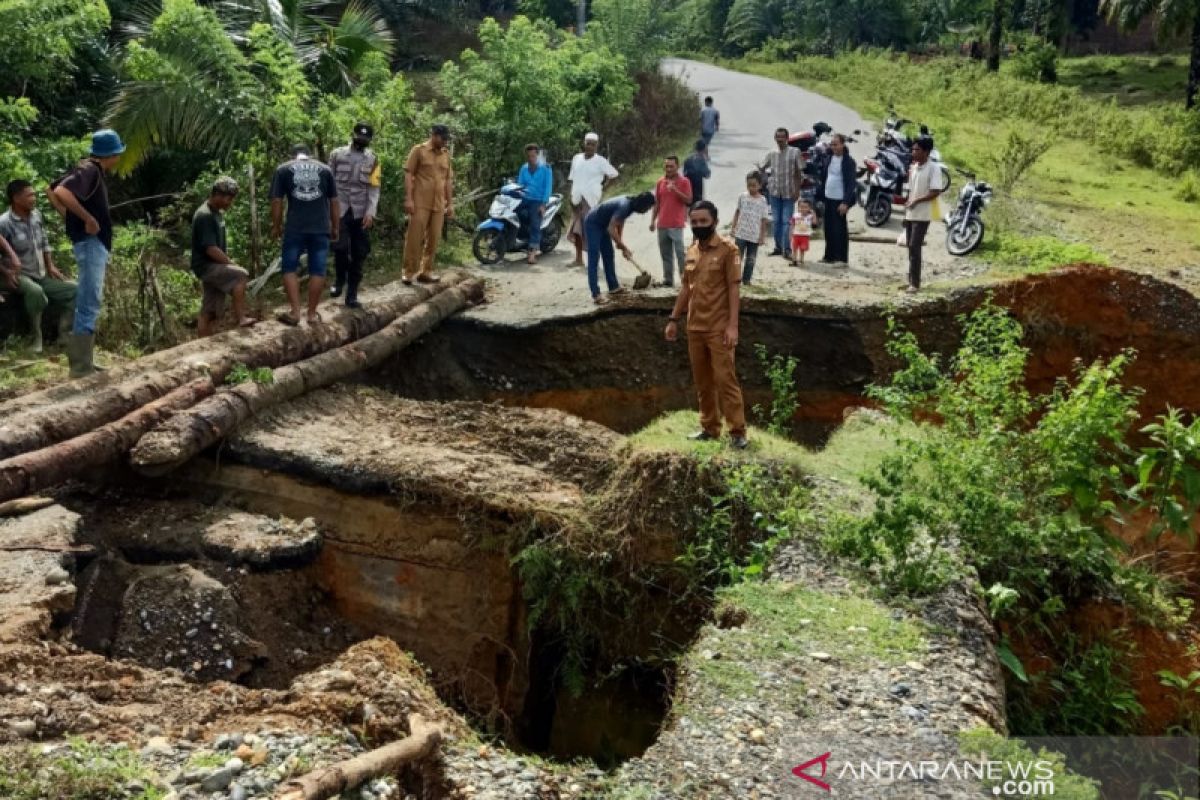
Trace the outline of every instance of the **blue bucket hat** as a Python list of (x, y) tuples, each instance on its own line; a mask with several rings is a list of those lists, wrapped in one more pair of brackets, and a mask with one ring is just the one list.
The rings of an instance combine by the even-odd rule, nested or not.
[(90, 154), (96, 157), (103, 158), (122, 154), (126, 148), (119, 135), (112, 129), (103, 129), (93, 133)]

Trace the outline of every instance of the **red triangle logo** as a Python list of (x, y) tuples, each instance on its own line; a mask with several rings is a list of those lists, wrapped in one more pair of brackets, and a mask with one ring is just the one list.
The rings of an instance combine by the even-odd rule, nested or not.
[[(831, 785), (820, 779), (825, 777), (828, 766), (828, 761), (831, 756), (831, 752), (826, 752), (823, 755), (816, 757), (793, 768), (792, 773), (796, 776), (805, 780), (811, 783), (827, 792), (831, 792)], [(819, 763), (820, 765), (820, 778), (807, 774), (807, 770)]]

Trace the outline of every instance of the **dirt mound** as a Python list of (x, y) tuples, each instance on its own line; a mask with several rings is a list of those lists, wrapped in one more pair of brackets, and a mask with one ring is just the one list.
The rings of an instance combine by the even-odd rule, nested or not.
[(230, 592), (224, 585), (189, 565), (174, 565), (163, 567), (143, 567), (122, 598), (112, 651), (119, 657), (135, 657), (143, 664), (160, 667), (177, 666), (187, 676), (206, 681), (218, 678), (235, 681), (251, 669), (254, 661), (268, 656), (266, 648), (243, 632), (238, 624), (239, 609)]

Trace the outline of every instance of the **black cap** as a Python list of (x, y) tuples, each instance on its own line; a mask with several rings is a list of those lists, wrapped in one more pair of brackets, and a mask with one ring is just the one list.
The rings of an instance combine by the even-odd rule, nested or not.
[(359, 122), (354, 125), (353, 131), (353, 135), (368, 138), (373, 138), (373, 127), (369, 123), (363, 122)]
[(431, 133), (439, 136), (445, 139), (451, 138), (449, 126), (440, 123), (438, 124), (434, 124), (431, 128)]

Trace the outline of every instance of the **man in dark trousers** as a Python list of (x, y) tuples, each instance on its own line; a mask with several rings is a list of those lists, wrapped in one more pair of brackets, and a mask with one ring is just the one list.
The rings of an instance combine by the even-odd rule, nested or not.
[(748, 446), (743, 399), (735, 368), (734, 353), (738, 340), (741, 270), (739, 253), (734, 240), (716, 234), (718, 216), (716, 206), (709, 201), (699, 201), (691, 207), (689, 219), (694, 241), (687, 252), (687, 263), (680, 292), (665, 330), (665, 340), (672, 342), (677, 340), (679, 319), (686, 313), (688, 350), (699, 402), (702, 430), (689, 437), (696, 441), (719, 440), (722, 414), (730, 430), (731, 445), (738, 450)]
[(908, 180), (908, 196), (904, 223), (905, 239), (909, 256), (908, 284), (905, 291), (915, 293), (920, 290), (922, 265), (922, 248), (932, 217), (932, 202), (945, 188), (941, 166), (929, 160), (934, 144), (930, 136), (920, 136), (911, 148), (913, 157)]
[(350, 144), (336, 149), (331, 153), (329, 165), (335, 177), (342, 214), (339, 239), (333, 245), (335, 260), (335, 283), (330, 296), (337, 298), (345, 291), (345, 305), (351, 308), (359, 308), (358, 291), (362, 278), (365, 261), (371, 249), (369, 232), (374, 225), (381, 191), (381, 163), (369, 146), (373, 138), (373, 128), (369, 123), (359, 122), (353, 126)]
[(704, 181), (712, 176), (706, 144), (702, 138), (696, 141), (693, 153), (685, 159), (682, 170), (692, 189), (692, 201), (696, 202), (704, 198)]

